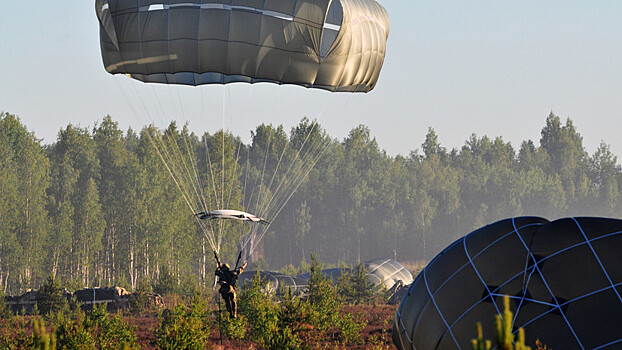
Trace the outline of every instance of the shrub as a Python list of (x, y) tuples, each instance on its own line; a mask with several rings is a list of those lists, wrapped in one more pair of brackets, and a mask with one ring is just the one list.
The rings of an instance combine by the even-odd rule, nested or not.
[(316, 260), (314, 256), (311, 256), (311, 268), (307, 294), (306, 304), (310, 322), (319, 331), (323, 333), (338, 325), (339, 317), (339, 311), (340, 305), (337, 294), (330, 280), (320, 272), (320, 265)]
[(370, 303), (374, 298), (375, 293), (380, 289), (367, 279), (365, 265), (359, 262), (351, 272), (348, 272), (344, 269), (336, 284), (337, 291), (338, 293), (346, 303), (355, 304), (361, 304)]
[(144, 279), (138, 283), (136, 291), (130, 295), (129, 301), (131, 312), (139, 314), (146, 310), (150, 307), (150, 300), (149, 295), (152, 291), (151, 285), (148, 280)]
[(345, 315), (342, 315), (339, 321), (338, 328), (339, 326), (339, 340), (344, 343), (349, 344), (362, 344), (362, 339), (360, 334), (363, 329), (367, 325), (367, 321), (363, 319), (363, 317), (359, 315), (359, 316), (355, 318), (349, 313)]
[(97, 349), (95, 342), (92, 335), (85, 326), (84, 317), (82, 313), (80, 313), (77, 318), (73, 319), (59, 316), (59, 324), (57, 332), (57, 344), (59, 348), (70, 350), (82, 350)]
[(239, 340), (243, 339), (246, 335), (247, 331), (246, 329), (247, 325), (246, 318), (242, 315), (238, 315), (238, 318), (222, 317), (220, 319), (220, 329), (222, 333), (226, 338)]
[(276, 332), (270, 339), (268, 343), (264, 345), (266, 349), (275, 350), (296, 350), (303, 349), (303, 343), (297, 335), (293, 333), (292, 329), (288, 327), (279, 327)]
[(208, 348), (210, 330), (207, 324), (203, 318), (197, 314), (197, 310), (192, 310), (181, 303), (172, 309), (167, 309), (163, 312), (159, 326), (155, 333), (155, 345), (163, 349), (181, 349), (196, 350)]
[(41, 350), (56, 350), (57, 347), (56, 330), (53, 326), (49, 335), (46, 331), (44, 320), (37, 318), (32, 321), (33, 328), (32, 341), (32, 349)]
[(4, 319), (10, 317), (12, 313), (8, 306), (7, 306), (4, 292), (0, 289), (0, 319)]
[(304, 323), (309, 322), (309, 316), (308, 311), (303, 301), (299, 298), (294, 298), (290, 287), (282, 297), (280, 301), (281, 307), (279, 313), (279, 319), (278, 323), (280, 328), (286, 327), (291, 328), (292, 331), (297, 334), (302, 330)]
[(137, 347), (136, 327), (124, 321), (121, 313), (117, 313), (111, 318), (109, 317), (106, 304), (100, 304), (99, 306), (95, 305), (93, 309), (87, 314), (87, 319), (85, 323), (95, 334), (97, 343), (101, 349), (109, 349), (113, 348), (119, 344), (124, 344), (130, 347)]
[(60, 284), (59, 280), (52, 275), (49, 275), (45, 283), (41, 287), (37, 296), (37, 305), (39, 312), (43, 315), (47, 315), (51, 313), (55, 313), (63, 309), (67, 304), (67, 300), (65, 296), (64, 291)]
[(266, 291), (267, 281), (262, 280), (258, 272), (254, 277), (250, 285), (246, 285), (239, 296), (239, 313), (248, 319), (253, 321), (249, 323), (249, 334), (252, 339), (260, 343), (265, 347), (272, 341), (272, 337), (277, 333), (278, 329), (279, 311), (278, 306), (272, 302), (270, 294)]

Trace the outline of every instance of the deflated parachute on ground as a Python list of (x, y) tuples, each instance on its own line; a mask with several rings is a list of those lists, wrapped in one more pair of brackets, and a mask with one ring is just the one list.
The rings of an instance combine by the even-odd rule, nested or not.
[(264, 271), (246, 271), (239, 275), (239, 281), (242, 288), (251, 283), (258, 273), (261, 279), (267, 282), (267, 286), (271, 292), (281, 291), (282, 292), (286, 292), (290, 287), (293, 294), (301, 294), (306, 291), (308, 284), (308, 280), (298, 277), (291, 276), (276, 272)]
[(367, 270), (367, 278), (375, 285), (383, 284), (386, 289), (392, 289), (398, 282), (405, 286), (411, 284), (413, 281), (413, 277), (409, 270), (405, 268), (402, 264), (392, 259), (379, 258), (365, 262), (365, 266)]
[[(399, 283), (403, 286), (409, 285), (413, 280), (412, 274), (400, 263), (392, 259), (378, 258), (364, 262), (366, 272), (365, 275), (368, 281), (375, 286), (383, 285), (385, 289), (390, 289)], [(338, 280), (343, 273), (352, 273), (352, 269), (348, 268), (332, 268), (319, 271), (325, 276), (334, 281)], [(310, 273), (308, 272), (297, 277), (309, 280), (310, 276)]]
[(398, 309), (393, 328), (393, 340), (399, 349), (471, 349), (471, 339), (476, 337), (476, 322), (482, 322), (487, 339), (493, 338), (493, 317), (503, 309), (502, 295), (511, 297), (511, 308), (515, 314), (513, 328), (515, 332), (521, 327), (525, 329), (528, 343), (533, 346), (537, 338), (553, 349), (617, 349), (622, 346), (622, 238), (622, 220), (598, 218), (568, 218), (551, 222), (538, 217), (522, 217), (498, 222), (475, 231), (453, 243), (435, 258), (414, 281)]
[(240, 82), (270, 82), (280, 84), (294, 84), (333, 91), (368, 92), (374, 88), (383, 65), (389, 28), (388, 16), (384, 8), (374, 0), (96, 0), (96, 10), (100, 24), (100, 38), (103, 61), (107, 72), (114, 74), (129, 74), (132, 78), (145, 82), (194, 85)]

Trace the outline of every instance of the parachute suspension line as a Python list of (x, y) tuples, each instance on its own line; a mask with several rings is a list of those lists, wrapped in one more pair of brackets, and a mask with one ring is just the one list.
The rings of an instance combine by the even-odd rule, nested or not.
[[(208, 164), (210, 175), (208, 182), (211, 182), (212, 186), (211, 187), (214, 191), (214, 200), (217, 200), (216, 187), (214, 180), (213, 170), (211, 166), (211, 159), (209, 153), (209, 149), (208, 142), (205, 132), (201, 137), (203, 138), (205, 153), (205, 163)], [(207, 121), (204, 98), (204, 89), (200, 88), (198, 89), (200, 93), (199, 99), (201, 106), (201, 116), (205, 126), (204, 130), (207, 130)], [(210, 220), (206, 223), (202, 220), (198, 220), (202, 230), (206, 230), (202, 227), (206, 226), (213, 237), (214, 235), (214, 228)], [(220, 253), (220, 243), (214, 242), (215, 243), (212, 247), (215, 252)], [(204, 211), (208, 211), (208, 198), (210, 197), (206, 195)], [(221, 336), (221, 344), (222, 342), (222, 334)], [(201, 187), (203, 188), (203, 184)]]
[[(152, 138), (150, 133), (148, 133), (150, 139), (155, 148), (157, 153), (162, 161), (165, 167), (171, 176), (174, 182), (180, 191), (184, 200), (190, 209), (190, 210), (194, 211), (195, 208), (192, 206), (186, 192), (184, 191), (183, 187), (175, 176), (173, 172), (167, 163), (162, 154), (157, 146), (156, 142)], [(203, 232), (211, 246), (214, 250), (216, 247), (213, 238), (204, 231)], [(199, 221), (200, 226), (202, 226), (199, 218), (195, 216), (195, 220)]]
[(244, 172), (243, 194), (242, 203), (242, 207), (246, 209), (246, 197), (247, 185), (248, 175), (250, 167), (250, 146), (247, 150), (246, 164)]
[[(268, 143), (265, 150), (264, 159), (261, 175), (255, 179), (255, 184), (250, 198), (249, 199), (250, 205), (252, 205), (253, 198), (255, 193), (255, 189), (258, 188), (257, 199), (256, 198), (255, 209), (259, 208), (258, 207), (262, 196), (262, 189), (263, 179), (265, 172), (268, 157), (271, 144), (272, 144), (272, 135), (270, 135), (268, 139)], [(242, 248), (243, 250), (250, 242), (251, 246), (249, 250), (249, 256), (251, 252), (252, 254), (254, 244), (253, 243), (255, 239), (257, 231), (254, 224), (251, 228), (251, 232), (248, 234), (247, 239)]]
[[(180, 134), (185, 144), (186, 152), (191, 169), (192, 167), (193, 175), (190, 171), (178, 144), (175, 139), (175, 145), (179, 155), (183, 162), (184, 168), (186, 172), (187, 178), (193, 186), (197, 201), (198, 207), (207, 210), (207, 207), (202, 184), (199, 177), (199, 173), (195, 163), (194, 153), (188, 144), (188, 138), (180, 132)], [(177, 99), (182, 117), (187, 119), (183, 106), (179, 92), (179, 89), (174, 89), (176, 93)], [(176, 80), (175, 75), (174, 78)]]
[[(167, 162), (156, 142), (153, 138), (149, 131), (147, 134), (151, 143), (168, 172), (170, 174), (181, 193), (184, 200), (191, 210), (194, 209), (190, 203), (189, 196), (185, 192), (183, 186), (179, 183), (178, 179), (174, 176), (173, 171)], [(130, 81), (130, 84), (134, 89), (135, 94), (140, 102), (147, 116), (151, 115), (141, 95), (139, 94), (133, 81)], [(121, 87), (117, 79), (114, 81), (119, 85), (119, 89), (123, 92), (124, 97), (129, 101), (128, 93)], [(136, 110), (133, 103), (128, 103), (130, 106), (134, 114), (140, 119), (140, 114)]]
[[(277, 217), (294, 194), (307, 177), (314, 167), (319, 160), (330, 147), (330, 142), (325, 142), (324, 147), (323, 147), (313, 155), (313, 158), (311, 166), (307, 167), (306, 171), (301, 171), (294, 182), (292, 187), (287, 191), (281, 193), (286, 193), (286, 198), (282, 199), (278, 204), (278, 208), (274, 214), (270, 216), (273, 219)], [(257, 240), (260, 241), (269, 229), (271, 225), (271, 223), (264, 227)]]
[[(189, 190), (180, 183), (181, 177), (175, 177), (174, 173), (178, 171), (175, 169), (171, 169), (171, 166), (168, 164), (174, 165), (174, 162), (170, 159), (170, 155), (167, 148), (163, 145), (159, 147), (149, 132), (148, 134), (150, 141), (156, 150), (161, 160), (174, 181), (179, 190), (181, 191), (185, 201), (189, 205), (191, 210), (195, 210), (190, 204), (189, 198), (191, 197), (187, 191)], [(145, 111), (146, 115), (150, 116), (152, 115), (149, 111), (142, 97), (138, 92), (135, 84), (131, 84), (134, 89), (135, 93), (142, 105)], [(162, 153), (160, 148), (163, 148), (168, 162), (167, 161)], [(163, 108), (162, 111), (164, 113)]]
[(326, 142), (324, 146), (318, 153), (315, 158), (312, 162), (311, 166), (307, 168), (307, 170), (303, 173), (301, 173), (296, 185), (292, 191), (289, 191), (289, 196), (285, 199), (275, 215), (273, 217), (277, 216), (285, 206), (289, 200), (293, 195), (308, 176), (317, 163), (322, 157), (327, 150), (330, 149), (330, 142)]
[[(188, 143), (188, 138), (184, 135), (182, 137), (185, 144), (186, 152), (193, 174), (191, 174), (185, 161), (183, 163), (188, 177), (191, 181), (193, 185), (197, 198), (200, 203), (199, 207), (203, 209), (204, 211), (207, 210), (206, 200), (203, 189), (203, 186), (200, 180), (198, 168), (197, 168), (194, 157), (194, 151), (191, 151), (190, 145)], [(179, 92), (179, 89), (174, 89), (176, 93), (182, 117), (187, 118), (183, 106)], [(176, 142), (177, 147), (178, 151), (182, 157), (181, 159), (185, 159), (178, 146)]]
[(204, 144), (206, 152), (206, 162), (208, 165), (210, 173), (210, 179), (212, 184), (212, 188), (214, 192), (214, 200), (217, 205), (218, 202), (218, 197), (217, 188), (215, 180), (215, 175), (214, 173), (210, 155), (210, 149), (207, 138), (205, 136), (204, 138)]
[[(263, 216), (267, 216), (269, 210), (275, 202), (279, 200), (279, 195), (284, 192), (280, 189), (285, 185), (286, 190), (288, 188), (290, 183), (298, 178), (298, 174), (307, 162), (303, 160), (301, 166), (296, 166), (296, 163), (294, 159), (290, 165), (279, 183), (279, 184), (274, 192), (274, 196), (270, 200), (270, 201), (261, 208), (266, 210), (260, 213)], [(317, 123), (313, 123), (311, 130), (308, 131), (304, 141), (299, 150), (297, 151), (295, 159), (301, 159), (300, 158), (300, 154), (303, 149), (305, 149), (305, 146), (311, 135)], [(283, 151), (280, 157), (279, 164), (285, 152), (287, 147), (284, 147)], [(273, 180), (276, 175), (278, 171), (278, 164), (277, 169), (273, 175)], [(272, 180), (268, 187), (272, 189)], [(294, 175), (290, 175), (291, 172), (294, 172)], [(294, 180), (290, 180), (292, 177)], [(289, 145), (289, 141), (287, 145)]]
[[(304, 181), (317, 162), (328, 149), (330, 142), (320, 142), (315, 144), (309, 148), (307, 145), (313, 132), (318, 125), (315, 121), (309, 129), (301, 146), (296, 152), (295, 158), (300, 161), (291, 163), (286, 172), (286, 175), (281, 178), (272, 198), (267, 198), (262, 201), (261, 205), (257, 204), (257, 209), (268, 216), (273, 219), (279, 215), (289, 200)], [(259, 229), (256, 225), (252, 226), (251, 231), (246, 237), (243, 244), (243, 249), (250, 244), (248, 252), (249, 256), (256, 249), (257, 245), (269, 229), (270, 224)], [(275, 178), (279, 172), (278, 170), (288, 148), (284, 148), (279, 158), (280, 160), (267, 188), (260, 191), (260, 193), (266, 192), (273, 188)], [(271, 215), (272, 208), (276, 209)], [(268, 160), (264, 160), (265, 165)]]
[[(280, 189), (285, 185), (286, 190), (288, 188), (289, 184), (293, 181), (298, 178), (298, 174), (303, 168), (307, 161), (303, 159), (301, 165), (297, 166), (295, 160), (291, 163), (280, 182), (277, 188), (274, 192), (275, 194), (269, 203), (265, 206), (266, 212), (261, 215), (268, 215), (268, 209), (271, 208), (273, 203), (278, 200), (280, 194), (284, 192)], [(308, 131), (304, 141), (299, 150), (296, 151), (295, 159), (301, 159), (300, 154), (305, 147), (311, 135), (317, 124), (313, 122), (311, 130)], [(284, 149), (281, 158), (285, 152), (285, 147)], [(293, 175), (289, 174), (293, 172)], [(291, 180), (293, 176), (294, 180)]]
[[(220, 209), (224, 204), (224, 195), (225, 173), (225, 129), (226, 107), (226, 95), (227, 89), (226, 85), (223, 85), (222, 99), (222, 128), (221, 159), (221, 189), (220, 203), (217, 204)], [(221, 221), (219, 227), (218, 241), (220, 246), (224, 229), (224, 222)]]
[[(265, 151), (264, 160), (262, 168), (261, 175), (255, 179), (255, 184), (252, 191), (251, 195), (249, 198), (249, 206), (252, 206), (253, 199), (255, 196), (255, 190), (257, 189), (255, 208), (257, 208), (261, 200), (262, 194), (262, 189), (263, 179), (265, 175), (267, 161), (269, 153), (270, 148), (272, 144), (272, 135), (270, 135), (268, 139), (268, 144)], [(252, 225), (246, 241), (243, 245), (241, 251), (251, 242), (251, 246), (253, 246), (253, 242), (256, 236), (257, 229), (256, 225)], [(247, 176), (250, 169), (250, 148), (248, 152), (247, 163)], [(246, 183), (245, 186), (246, 189)], [(246, 195), (243, 196), (246, 197)], [(250, 250), (249, 253), (250, 256)]]
[[(283, 148), (280, 155), (279, 154), (279, 159), (276, 166), (269, 183), (267, 187), (267, 190), (271, 189), (275, 178), (277, 174), (284, 155), (286, 152), (289, 146), (290, 142), (287, 142)], [(273, 194), (271, 198), (266, 197), (263, 201), (261, 205), (257, 208), (260, 212), (261, 215), (265, 215), (267, 213), (267, 209), (266, 206), (278, 192), (278, 187), (277, 189)], [(286, 175), (284, 176), (287, 176), (287, 172)]]
[(263, 189), (264, 186), (262, 186), (265, 174), (268, 156), (270, 152), (270, 149), (272, 145), (272, 139), (273, 135), (271, 134), (268, 139), (268, 144), (265, 151), (264, 160), (261, 175), (259, 179), (259, 189), (255, 206), (255, 210), (259, 209), (259, 203), (261, 202), (262, 194), (269, 195), (266, 193), (268, 190), (268, 188)]
[[(167, 147), (163, 143), (162, 147), (155, 146), (157, 151), (161, 158), (163, 162), (181, 193), (184, 199), (193, 213), (195, 212), (197, 203), (194, 205), (190, 204), (190, 198), (192, 197), (191, 190), (187, 188), (188, 184), (186, 181), (183, 181), (183, 177), (180, 173), (180, 170), (176, 169), (179, 165), (179, 164), (171, 169), (170, 162), (171, 166), (177, 164), (170, 159), (170, 153)], [(213, 238), (213, 234), (208, 234), (199, 219), (195, 215), (195, 219), (199, 221), (203, 232), (210, 244), (213, 249), (216, 248), (214, 239)], [(163, 156), (160, 148), (165, 152)], [(168, 163), (164, 155), (169, 159)], [(172, 136), (168, 135), (169, 139)], [(168, 137), (163, 135), (162, 137)]]
[[(240, 140), (237, 147), (235, 161), (233, 166), (234, 168), (230, 180), (232, 184), (235, 183), (235, 179), (237, 172), (238, 167), (240, 158), (240, 153), (242, 144), (242, 140), (240, 138)], [(228, 197), (226, 203), (226, 207), (228, 208), (230, 207), (231, 199), (232, 199), (234, 186), (229, 186), (229, 192)]]
[[(131, 101), (129, 97), (129, 95), (122, 86), (117, 77), (114, 77), (115, 84), (117, 85), (118, 90), (122, 92), (123, 97), (126, 99), (127, 105), (129, 105), (132, 111), (132, 112), (141, 123), (144, 124), (144, 121), (141, 119), (139, 114), (134, 105)], [(147, 107), (143, 106), (144, 107), (146, 108)]]
[[(167, 133), (155, 139), (151, 133), (147, 133), (150, 142), (156, 151), (165, 168), (173, 180), (187, 206), (194, 213), (197, 206), (205, 208), (205, 204), (200, 200), (196, 201), (192, 200), (191, 190), (188, 181), (184, 181), (184, 177), (180, 165), (175, 162), (171, 154), (174, 150), (173, 147), (166, 147), (165, 138), (169, 140), (169, 144), (175, 144), (178, 154), (182, 155), (176, 142), (172, 142), (173, 136)], [(212, 249), (216, 250), (217, 248), (213, 233), (209, 231), (199, 219), (195, 217), (195, 219), (199, 224), (204, 235)], [(143, 98), (136, 88), (135, 82), (131, 79), (130, 84), (134, 88), (134, 92), (141, 104), (146, 115), (150, 117), (152, 126), (154, 114), (149, 111)], [(164, 109), (154, 89), (152, 87), (152, 99), (156, 101), (162, 115), (165, 115)], [(133, 104), (129, 103), (135, 115), (141, 119), (139, 114), (135, 109)], [(129, 100), (128, 94), (121, 87), (120, 89), (124, 94), (125, 98)], [(195, 202), (194, 206), (191, 202)]]

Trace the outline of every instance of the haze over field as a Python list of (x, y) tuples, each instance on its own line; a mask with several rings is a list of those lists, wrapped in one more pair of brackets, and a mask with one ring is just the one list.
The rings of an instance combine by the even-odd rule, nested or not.
[[(337, 140), (317, 126), (308, 136), (327, 148), (296, 192), (287, 191), (291, 197), (278, 216), (261, 206), (254, 210), (273, 224), (266, 227), (264, 240), (258, 239), (252, 259), (256, 265), (277, 269), (289, 264), (298, 265), (314, 251), (326, 264), (350, 263), (389, 256), (401, 261), (429, 260), (452, 241), (478, 227), (510, 216), (535, 215), (551, 219), (573, 215), (618, 216), (622, 207), (622, 170), (615, 155), (605, 143), (593, 154), (586, 153), (579, 127), (551, 113), (543, 122), (540, 139), (514, 146), (500, 138), (471, 135), (460, 149), (447, 149), (439, 140), (439, 134), (430, 129), (420, 145), (422, 152), (413, 152), (407, 157), (389, 157), (365, 125), (352, 129), (345, 139)], [(52, 271), (62, 278), (83, 283), (120, 284), (134, 287), (141, 278), (155, 278), (165, 269), (179, 280), (191, 275), (210, 279), (209, 237), (203, 235), (193, 215), (201, 208), (190, 208), (158, 155), (166, 145), (152, 129), (125, 133), (113, 119), (105, 118), (93, 128), (64, 127), (55, 143), (43, 148), (16, 118), (5, 113), (0, 124), (0, 185), (3, 203), (0, 207), (2, 246), (0, 252), (0, 281), (12, 292), (38, 283)], [(277, 185), (293, 177), (277, 169), (290, 168), (278, 159), (293, 159), (310, 125), (304, 120), (290, 133), (282, 128), (260, 125), (253, 132), (253, 143), (247, 144), (227, 133), (223, 149), (222, 133), (193, 135), (173, 125), (162, 140), (176, 139), (189, 146), (174, 159), (197, 162), (196, 177), (201, 179), (207, 209), (219, 208), (218, 195), (225, 192), (229, 210), (251, 208), (261, 190), (263, 199), (278, 197)], [(235, 259), (240, 234), (250, 226), (220, 221), (224, 226), (215, 230), (222, 239), (220, 251), (226, 262)], [(184, 186), (192, 184), (183, 178), (175, 177)], [(167, 166), (175, 166), (176, 161), (167, 159)]]

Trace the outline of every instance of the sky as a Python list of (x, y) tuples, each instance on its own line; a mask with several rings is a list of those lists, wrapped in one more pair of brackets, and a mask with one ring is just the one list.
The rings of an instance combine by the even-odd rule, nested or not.
[(618, 0), (581, 1), (573, 0), (470, 1), (422, 0), (380, 0), (392, 20), (386, 59), (376, 88), (368, 94), (348, 94), (270, 84), (239, 84), (173, 88), (133, 82), (126, 77), (108, 75), (102, 64), (99, 46), (99, 26), (94, 9), (94, 1), (57, 0), (53, 1), (4, 1), (0, 8), (0, 110), (18, 115), (24, 124), (46, 143), (54, 142), (60, 129), (70, 124), (90, 128), (108, 114), (124, 128), (138, 129), (147, 124), (166, 125), (170, 120), (187, 121), (194, 132), (213, 132), (224, 127), (248, 142), (251, 130), (261, 123), (283, 124), (288, 130), (305, 116), (317, 119), (330, 135), (342, 140), (352, 128), (364, 123), (388, 155), (405, 154), (420, 148), (429, 127), (434, 128), (442, 145), (448, 148), (461, 147), (470, 134), (500, 136), (518, 149), (522, 140), (532, 139), (537, 145), (546, 118), (551, 111), (564, 119), (571, 118), (582, 135), (587, 152), (593, 154), (602, 140), (610, 146), (613, 152), (622, 157), (622, 64), (622, 2)]

